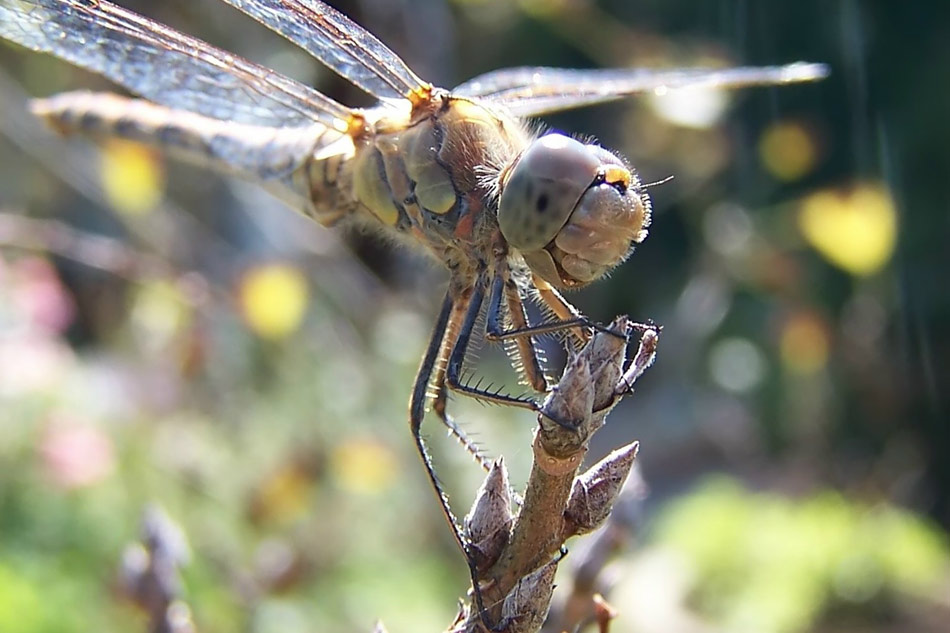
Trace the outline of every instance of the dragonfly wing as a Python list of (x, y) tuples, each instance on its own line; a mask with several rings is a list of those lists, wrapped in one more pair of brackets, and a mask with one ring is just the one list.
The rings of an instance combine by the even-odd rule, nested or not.
[(373, 35), (338, 11), (318, 0), (224, 0), (296, 44), (336, 72), (368, 93), (380, 99), (414, 99), (427, 96), (432, 86), (423, 81), (390, 49)]
[(521, 67), (490, 72), (466, 82), (452, 91), (456, 96), (484, 98), (504, 106), (513, 114), (519, 116), (532, 116), (616, 100), (638, 93), (661, 93), (668, 90), (688, 88), (733, 88), (756, 85), (774, 85), (817, 80), (828, 75), (828, 68), (822, 64), (796, 63), (783, 66), (765, 67), (741, 67), (721, 69), (679, 69), (675, 70), (617, 69), (582, 70), (539, 67)]
[(190, 111), (216, 119), (271, 126), (300, 126), (318, 122), (335, 129), (346, 130), (351, 118), (351, 110), (307, 86), (130, 11), (101, 0), (0, 0), (0, 36), (36, 51), (49, 53), (76, 65), (103, 75), (134, 93), (166, 106)]

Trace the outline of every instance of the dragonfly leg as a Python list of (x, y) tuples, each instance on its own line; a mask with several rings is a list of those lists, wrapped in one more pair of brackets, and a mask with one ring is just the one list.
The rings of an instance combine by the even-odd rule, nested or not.
[(523, 381), (529, 385), (536, 391), (543, 393), (548, 390), (548, 380), (544, 374), (540, 354), (530, 334), (512, 337), (507, 336), (505, 317), (507, 313), (510, 327), (519, 331), (529, 327), (528, 319), (518, 286), (507, 274), (496, 272), (492, 280), (486, 323), (486, 339), (494, 341), (504, 341), (515, 369), (520, 375)]
[(480, 446), (473, 440), (468, 435), (455, 421), (448, 413), (446, 408), (447, 400), (447, 392), (445, 381), (444, 370), (438, 373), (442, 376), (434, 386), (433, 400), (432, 408), (441, 422), (485, 472), (490, 472), (492, 465), (492, 460), (485, 454)]
[(465, 311), (447, 295), (430, 340), (429, 347), (417, 374), (410, 404), (410, 425), (414, 436), (418, 434), (426, 411), (425, 405), (431, 398), (433, 411), (452, 435), (487, 473), (491, 468), (491, 461), (447, 412), (447, 392), (445, 384), (445, 368), (446, 358), (457, 336), (458, 325)]
[[(537, 296), (541, 303), (562, 322), (568, 322), (585, 319), (581, 312), (571, 304), (551, 285), (536, 275), (533, 275), (533, 282), (537, 292)], [(580, 347), (588, 341), (590, 337), (589, 333), (582, 328), (576, 327), (569, 330), (576, 347)]]
[[(500, 392), (481, 388), (477, 385), (466, 384), (462, 378), (464, 363), (473, 331), (485, 297), (485, 278), (481, 277), (473, 290), (456, 340), (448, 360), (445, 378), (446, 385), (451, 389), (462, 394), (482, 401), (524, 408), (534, 411), (540, 411), (540, 404), (531, 398), (510, 395)], [(498, 282), (493, 282), (494, 287)]]
[(458, 529), (456, 520), (449, 506), (447, 495), (437, 477), (429, 450), (421, 434), (421, 426), (425, 413), (425, 407), (430, 379), (446, 347), (445, 340), (450, 318), (453, 312), (453, 300), (447, 295), (444, 301), (432, 333), (430, 341), (416, 377), (409, 406), (409, 422), (412, 435), (430, 481), (439, 498), (443, 513), (452, 526), (457, 543), (464, 549), (464, 543)]
[[(521, 293), (516, 283), (510, 279), (502, 280), (499, 275), (493, 281), (486, 324), (486, 339), (493, 341), (517, 341), (524, 372), (529, 374), (532, 369), (541, 372), (537, 351), (531, 340), (531, 336), (568, 331), (575, 336), (579, 345), (584, 343), (590, 338), (587, 329), (591, 329), (615, 334), (612, 330), (594, 322), (583, 315), (552, 288), (547, 288), (545, 292), (539, 290), (539, 299), (557, 319), (532, 325), (528, 322)], [(506, 329), (501, 312), (501, 295), (503, 291), (510, 320), (510, 328)], [(532, 385), (539, 391), (546, 392), (548, 388), (532, 381)]]
[[(584, 328), (574, 327), (570, 331), (581, 345), (588, 341), (591, 335), (586, 330), (587, 328), (615, 336), (623, 336), (607, 326), (602, 325), (590, 320), (586, 317), (569, 302), (552, 286), (535, 275), (533, 279), (537, 292), (537, 297), (545, 307), (559, 319), (550, 325), (562, 324), (566, 326), (575, 324), (584, 326)], [(627, 332), (652, 330), (657, 327), (651, 322), (643, 323), (635, 322), (629, 322)], [(544, 329), (544, 324), (539, 328)]]
[[(567, 320), (547, 322), (536, 325), (529, 325), (517, 287), (507, 292), (505, 274), (496, 272), (492, 278), (486, 324), (486, 337), (491, 341), (526, 341), (517, 348), (523, 371), (538, 391), (547, 392), (547, 386), (536, 350), (531, 339), (531, 335), (586, 328), (602, 329), (571, 307), (577, 316)], [(471, 293), (467, 309), (456, 341), (449, 357), (445, 375), (445, 384), (452, 390), (481, 401), (524, 408), (537, 412), (542, 408), (539, 402), (526, 396), (517, 396), (482, 388), (463, 380), (462, 374), (470, 340), (485, 297), (485, 278), (482, 274)], [(509, 303), (508, 310), (514, 329), (505, 329), (502, 304), (506, 297)], [(538, 388), (544, 380), (543, 389)]]
[(465, 301), (454, 301), (451, 290), (445, 298), (432, 333), (430, 341), (416, 377), (409, 406), (409, 422), (415, 445), (423, 463), (425, 471), (438, 498), (442, 512), (450, 526), (454, 539), (465, 557), (472, 583), (476, 608), (482, 615), (486, 613), (478, 583), (476, 563), (467, 546), (465, 538), (449, 503), (448, 496), (436, 473), (430, 452), (421, 433), (421, 425), (425, 415), (425, 405), (430, 395), (430, 383), (434, 386), (434, 408), (442, 421), (462, 442), (470, 452), (480, 458), (480, 454), (458, 426), (445, 413), (446, 391), (445, 387), (446, 375), (445, 366), (448, 350), (458, 348), (458, 341), (465, 330), (464, 319), (460, 329), (458, 323), (472, 311)]

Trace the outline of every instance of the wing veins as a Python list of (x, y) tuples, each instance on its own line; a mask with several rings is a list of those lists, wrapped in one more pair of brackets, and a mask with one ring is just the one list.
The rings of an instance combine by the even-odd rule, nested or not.
[[(313, 94), (319, 95), (320, 104), (327, 113), (331, 113), (344, 121), (349, 117), (349, 109), (335, 101), (266, 67), (256, 64), (223, 49), (219, 49), (199, 39), (176, 30), (163, 24), (113, 5), (114, 15), (127, 20), (115, 19), (107, 11), (102, 13), (113, 26), (112, 30), (131, 35), (144, 42), (168, 49), (222, 70), (236, 79), (241, 80), (241, 75), (261, 81), (277, 90), (279, 94), (283, 93), (301, 100), (313, 102)], [(300, 108), (297, 104), (274, 100), (308, 118), (314, 118), (312, 110)], [(261, 96), (272, 98), (275, 94), (266, 92), (250, 81), (240, 82)], [(200, 81), (211, 80), (205, 77), (197, 77)], [(321, 116), (317, 121), (326, 122)], [(90, 17), (96, 13), (89, 11)], [(151, 34), (161, 34), (160, 38)], [(135, 28), (126, 27), (133, 24)]]
[(488, 99), (504, 105), (515, 115), (530, 116), (612, 101), (636, 94), (699, 87), (722, 88), (736, 88), (757, 85), (777, 85), (818, 80), (829, 74), (826, 66), (799, 62), (783, 66), (712, 69), (705, 68), (662, 70), (636, 69), (603, 69), (583, 70), (540, 67), (521, 67), (489, 72), (462, 84), (452, 92), (456, 94)]
[[(0, 12), (12, 15), (11, 26), (0, 25), (2, 35), (33, 50), (45, 52), (102, 75), (142, 96), (171, 107), (182, 107), (213, 118), (234, 118), (245, 122), (300, 125), (314, 120), (339, 130), (345, 129), (353, 111), (321, 93), (271, 70), (164, 25), (107, 2), (33, 0), (29, 2), (0, 0)], [(166, 60), (168, 67), (147, 77), (137, 76), (135, 65), (143, 57), (157, 65)], [(176, 85), (177, 73), (192, 83), (219, 87), (218, 93), (205, 92), (188, 85)], [(51, 26), (76, 39), (71, 42), (50, 35)], [(190, 102), (183, 106), (179, 99)], [(160, 59), (167, 53), (168, 60)]]
[[(274, 71), (246, 62), (241, 58), (222, 49), (220, 56), (192, 55), (188, 46), (194, 46), (196, 52), (203, 52), (200, 45), (196, 46), (201, 41), (156, 22), (146, 21), (138, 28), (132, 28), (117, 20), (111, 20), (112, 31), (127, 34), (143, 42), (162, 48), (166, 48), (173, 51), (202, 61), (210, 66), (220, 69), (235, 78), (240, 74), (271, 86), (281, 92), (291, 94), (286, 88), (291, 86), (285, 86), (281, 76)], [(268, 96), (266, 92), (250, 81), (244, 81), (245, 85), (259, 95)], [(305, 116), (310, 117), (311, 113), (288, 102), (278, 101)], [(199, 81), (220, 85), (211, 78), (198, 76)], [(340, 116), (347, 113), (341, 105)], [(163, 37), (152, 37), (156, 32)], [(140, 17), (133, 14), (129, 17)]]
[[(332, 70), (370, 94), (379, 98), (405, 98), (428, 85), (411, 70), (402, 59), (371, 33), (334, 8), (318, 0), (223, 0), (302, 48)], [(358, 70), (365, 70), (379, 81), (375, 82)]]
[[(361, 49), (363, 53), (369, 54), (374, 64), (370, 65), (365, 63), (363, 58), (352, 51), (352, 47), (360, 45), (343, 30), (354, 27), (361, 28), (338, 11), (326, 5), (322, 8), (325, 13), (321, 15), (314, 8), (298, 2), (284, 2), (284, 4), (299, 5), (303, 10), (304, 15), (310, 15), (314, 22), (334, 29), (333, 40), (340, 45), (340, 50), (346, 51), (349, 56), (357, 63), (372, 71), (376, 76), (389, 85), (398, 93), (401, 87), (405, 89), (406, 85), (400, 86), (400, 80), (391, 76), (386, 72), (392, 69), (377, 51), (367, 48)], [(342, 19), (343, 28), (333, 22), (333, 18)], [(383, 46), (381, 42), (373, 36), (374, 40)], [(331, 29), (327, 28), (328, 35)], [(421, 79), (416, 83), (421, 84)]]

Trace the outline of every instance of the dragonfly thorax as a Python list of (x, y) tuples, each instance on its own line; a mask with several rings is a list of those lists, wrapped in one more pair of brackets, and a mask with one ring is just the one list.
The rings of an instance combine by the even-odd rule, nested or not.
[(649, 197), (641, 190), (636, 176), (621, 159), (598, 145), (586, 144), (560, 134), (553, 133), (538, 138), (503, 172), (498, 210), (498, 221), (501, 232), (511, 247), (519, 251), (532, 271), (556, 287), (578, 287), (598, 279), (632, 253), (632, 245), (645, 239), (650, 219)]

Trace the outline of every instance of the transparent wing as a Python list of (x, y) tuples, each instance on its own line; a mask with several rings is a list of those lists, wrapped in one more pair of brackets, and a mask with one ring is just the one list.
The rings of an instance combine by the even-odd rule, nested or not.
[(260, 125), (299, 126), (317, 122), (339, 130), (346, 130), (352, 113), (348, 108), (312, 89), (277, 73), (108, 2), (93, 0), (0, 0), (0, 36), (36, 51), (50, 53), (73, 64), (101, 74), (134, 93), (166, 106), (192, 111), (212, 118)]
[(755, 85), (773, 85), (818, 80), (828, 75), (828, 67), (821, 64), (795, 63), (783, 66), (767, 67), (739, 67), (723, 69), (682, 69), (670, 70), (624, 69), (580, 70), (539, 67), (519, 67), (490, 72), (462, 84), (451, 92), (456, 96), (484, 98), (503, 105), (516, 116), (532, 116), (616, 100), (633, 94), (699, 87), (720, 88), (733, 88)]
[(296, 44), (318, 59), (327, 66), (368, 93), (382, 99), (412, 98), (416, 95), (427, 95), (432, 86), (422, 80), (390, 49), (369, 32), (338, 11), (318, 0), (224, 0)]

